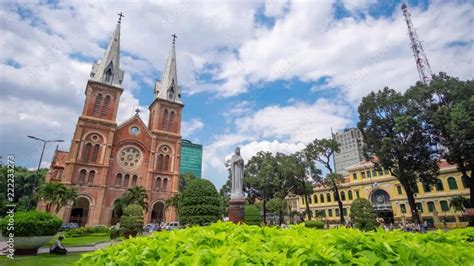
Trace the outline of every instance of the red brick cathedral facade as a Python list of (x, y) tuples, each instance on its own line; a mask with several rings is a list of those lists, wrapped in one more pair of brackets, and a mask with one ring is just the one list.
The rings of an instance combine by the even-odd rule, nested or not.
[[(76, 222), (82, 225), (113, 224), (117, 221), (113, 211), (113, 202), (132, 186), (143, 186), (148, 194), (148, 210), (145, 214), (145, 223), (151, 222), (172, 221), (176, 219), (175, 210), (171, 208), (165, 209), (165, 201), (173, 196), (178, 191), (180, 136), (181, 119), (183, 106), (179, 87), (177, 86), (176, 59), (174, 41), (163, 73), (162, 80), (157, 82), (154, 89), (154, 100), (149, 107), (150, 114), (147, 126), (137, 113), (121, 124), (117, 124), (116, 120), (120, 97), (123, 91), (122, 82), (124, 73), (120, 68), (120, 20), (100, 63), (93, 64), (90, 77), (85, 88), (85, 100), (83, 110), (78, 120), (69, 151), (56, 151), (46, 181), (59, 182), (75, 188), (79, 196), (74, 205), (65, 207), (59, 213), (65, 222)], [(38, 209), (44, 209), (44, 204), (40, 202)]]

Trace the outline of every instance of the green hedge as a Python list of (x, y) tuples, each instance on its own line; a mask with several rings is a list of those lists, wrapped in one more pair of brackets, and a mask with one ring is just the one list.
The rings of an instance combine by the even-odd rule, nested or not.
[(79, 228), (71, 229), (63, 232), (65, 236), (70, 237), (79, 237), (91, 235), (105, 235), (109, 234), (109, 229), (106, 227), (81, 227)]
[[(15, 213), (13, 220), (13, 225), (14, 229), (13, 232), (16, 237), (46, 236), (54, 235), (58, 232), (60, 227), (62, 223), (62, 220), (56, 216), (45, 212), (33, 211), (28, 211), (26, 212), (19, 212)], [(5, 215), (0, 221), (0, 227), (3, 236), (8, 235), (11, 231), (8, 230), (9, 225), (9, 217)]]
[(180, 206), (180, 222), (184, 225), (204, 225), (215, 222), (219, 220), (220, 212), (220, 199), (216, 189), (210, 181), (203, 179), (195, 179), (188, 184), (182, 194)]
[(341, 228), (328, 230), (316, 230), (307, 228), (302, 225), (292, 226), (288, 229), (281, 229), (274, 227), (259, 227), (218, 222), (206, 227), (192, 227), (177, 231), (163, 232), (146, 237), (134, 238), (94, 252), (84, 254), (75, 265), (332, 265), (470, 265), (474, 260), (474, 243), (467, 240), (474, 232), (474, 228), (445, 232), (439, 231), (422, 234), (393, 231), (386, 232), (382, 230), (365, 232), (354, 229)]
[(262, 222), (262, 218), (260, 212), (260, 211), (257, 206), (253, 205), (248, 205), (246, 206), (245, 207), (245, 217), (244, 219), (246, 224), (251, 225), (260, 225)]
[(310, 220), (311, 221), (306, 221), (305, 223), (305, 227), (311, 228), (322, 229), (324, 228), (324, 222), (320, 221), (316, 221)]

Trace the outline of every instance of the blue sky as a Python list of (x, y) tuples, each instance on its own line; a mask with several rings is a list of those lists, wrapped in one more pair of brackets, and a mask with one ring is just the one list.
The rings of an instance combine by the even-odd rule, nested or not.
[[(107, 1), (55, 1), (1, 2), (0, 7), (2, 39), (0, 43), (0, 89), (3, 96), (0, 100), (1, 127), (0, 136), (1, 155), (15, 153), (18, 165), (35, 167), (41, 146), (29, 139), (25, 135), (68, 140), (60, 147), (67, 150), (84, 100), (84, 89), (92, 62), (100, 58), (114, 28), (118, 11), (124, 13), (121, 35), (121, 66), (126, 72), (118, 120), (125, 121), (138, 106), (144, 121), (148, 121), (147, 107), (152, 102), (154, 82), (161, 76), (171, 42), (171, 34), (176, 33), (178, 37), (176, 46), (179, 84), (182, 88), (184, 104), (183, 137), (204, 145), (203, 176), (211, 180), (218, 188), (226, 181), (225, 160), (236, 146), (241, 146), (243, 155), (246, 160), (260, 150), (289, 153), (298, 151), (315, 138), (330, 137), (330, 131), (354, 126), (357, 122), (357, 106), (363, 96), (386, 85), (402, 92), (419, 79), (410, 49), (406, 26), (400, 9), (401, 1), (354, 0), (320, 1), (194, 1), (122, 3)], [(465, 79), (473, 79), (472, 5), (470, 1), (407, 1), (413, 20), (435, 73), (441, 71)], [(43, 166), (49, 166), (54, 146), (46, 150)]]

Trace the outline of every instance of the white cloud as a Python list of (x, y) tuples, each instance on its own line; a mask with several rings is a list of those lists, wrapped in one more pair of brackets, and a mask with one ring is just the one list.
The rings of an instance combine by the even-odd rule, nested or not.
[(255, 114), (236, 120), (236, 127), (243, 133), (250, 134), (264, 138), (273, 138), (284, 139), (293, 142), (310, 142), (316, 138), (329, 137), (331, 127), (335, 130), (341, 129), (347, 126), (350, 122), (350, 117), (351, 111), (349, 107), (341, 102), (330, 101), (321, 99), (312, 104), (298, 103), (293, 105), (283, 106), (269, 106), (257, 111)]
[(345, 8), (351, 12), (353, 12), (366, 9), (368, 7), (372, 4), (378, 3), (377, 2), (377, 0), (342, 0), (343, 5), (344, 3)]
[(290, 3), (288, 0), (266, 0), (265, 2), (264, 11), (264, 15), (268, 17), (279, 17), (283, 16), (289, 7)]
[(200, 120), (202, 119), (195, 118), (188, 121), (183, 121), (181, 125), (181, 133), (184, 138), (188, 138), (191, 137), (192, 134), (200, 130), (204, 127), (204, 123)]

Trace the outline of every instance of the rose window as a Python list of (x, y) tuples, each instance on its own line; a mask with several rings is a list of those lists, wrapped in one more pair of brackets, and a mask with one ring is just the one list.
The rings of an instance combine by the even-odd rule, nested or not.
[(133, 147), (123, 147), (125, 148), (121, 149), (118, 155), (118, 163), (123, 167), (128, 169), (132, 169), (137, 167), (141, 165), (142, 158), (142, 154), (141, 153), (137, 148)]

